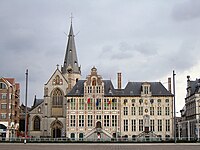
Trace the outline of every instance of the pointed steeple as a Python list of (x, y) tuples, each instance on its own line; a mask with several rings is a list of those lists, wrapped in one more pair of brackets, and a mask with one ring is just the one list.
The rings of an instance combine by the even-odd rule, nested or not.
[(80, 68), (78, 64), (78, 62), (76, 50), (74, 36), (75, 38), (73, 31), (72, 22), (71, 20), (71, 24), (69, 33), (68, 38), (68, 42), (67, 44), (65, 57), (64, 62), (62, 69), (62, 74), (68, 73), (72, 73), (79, 74), (81, 73)]

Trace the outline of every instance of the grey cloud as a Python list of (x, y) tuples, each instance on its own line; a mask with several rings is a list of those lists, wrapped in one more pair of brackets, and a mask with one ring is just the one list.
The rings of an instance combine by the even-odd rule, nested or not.
[(190, 68), (198, 63), (199, 59), (198, 55), (199, 51), (198, 53), (198, 48), (196, 48), (196, 42), (194, 41), (183, 41), (178, 51), (172, 54), (171, 53), (171, 58), (169, 63), (175, 67), (180, 71), (184, 71)]
[(175, 19), (173, 20), (179, 21), (183, 21), (195, 19), (200, 18), (200, 1), (198, 0), (187, 0), (189, 1), (182, 2), (178, 4), (175, 5), (172, 11), (172, 17)]
[(156, 55), (157, 53), (157, 49), (155, 45), (156, 44), (145, 42), (147, 43), (140, 43), (135, 45), (135, 49), (139, 52), (147, 56), (148, 55)]

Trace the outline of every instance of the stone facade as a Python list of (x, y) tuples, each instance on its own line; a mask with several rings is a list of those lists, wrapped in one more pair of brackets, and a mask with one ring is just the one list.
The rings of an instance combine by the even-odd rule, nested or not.
[(0, 137), (5, 138), (10, 138), (15, 137), (19, 127), (19, 113), (20, 95), (20, 84), (15, 82), (15, 79), (13, 78), (2, 78), (4, 77), (0, 78)]
[(190, 76), (187, 76), (187, 89), (186, 87), (187, 92), (185, 100), (185, 105), (183, 109), (181, 111), (181, 115), (182, 119), (181, 120), (178, 124), (178, 136), (180, 139), (195, 140), (200, 138), (200, 79), (197, 79), (193, 81), (190, 80)]
[(90, 138), (96, 140), (99, 134), (103, 138), (115, 138), (120, 137), (127, 138), (135, 140), (139, 140), (144, 138), (149, 139), (156, 138), (169, 139), (173, 137), (173, 122), (172, 118), (173, 104), (173, 95), (159, 82), (129, 82), (124, 89), (115, 89), (111, 81), (109, 80), (103, 80), (101, 76), (97, 74), (97, 70), (94, 66), (91, 70), (91, 74), (84, 80), (79, 80), (74, 87), (67, 96), (67, 137), (79, 139), (83, 138), (86, 139)]
[(172, 126), (173, 122), (172, 118), (173, 104), (173, 96), (171, 93), (171, 89), (167, 90), (160, 82), (128, 82), (124, 89), (121, 86), (121, 73), (118, 73), (118, 88), (114, 88), (111, 80), (105, 80), (97, 72), (97, 70), (94, 66), (91, 70), (91, 73), (87, 76), (85, 80), (80, 80), (81, 75), (81, 71), (78, 65), (78, 61), (76, 53), (74, 37), (71, 24), (64, 62), (64, 64), (60, 71), (58, 67), (44, 87), (44, 99), (39, 99), (35, 98), (34, 103), (29, 113), (29, 135), (36, 137), (67, 137), (72, 139), (89, 140), (109, 139), (122, 137), (126, 139), (129, 138), (137, 139), (146, 138), (172, 138)]

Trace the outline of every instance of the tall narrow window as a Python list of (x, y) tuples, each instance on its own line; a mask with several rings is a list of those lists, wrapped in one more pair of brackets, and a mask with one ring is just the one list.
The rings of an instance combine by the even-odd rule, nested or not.
[(132, 131), (136, 131), (136, 120), (134, 119), (135, 120), (131, 120)]
[(93, 126), (93, 122), (92, 124), (93, 120), (93, 116), (92, 115), (88, 115), (88, 127), (92, 127)]
[(158, 121), (158, 131), (162, 131), (162, 120), (160, 118)]
[(128, 115), (128, 107), (124, 107), (124, 116)]
[(109, 99), (104, 99), (104, 110), (109, 110)]
[(87, 103), (88, 107), (88, 110), (92, 110), (93, 108), (93, 99), (91, 98), (88, 99), (88, 105)]
[(34, 119), (33, 124), (33, 130), (36, 131), (40, 131), (40, 119), (37, 115)]
[(165, 115), (169, 115), (170, 111), (169, 112), (169, 107), (165, 107)]
[(170, 131), (170, 120), (168, 118), (166, 121), (166, 131)]
[(84, 127), (84, 115), (79, 115), (79, 127)]
[(96, 115), (96, 120), (100, 120), (101, 122), (101, 117), (102, 119), (101, 115)]
[(52, 106), (55, 107), (60, 107), (61, 106), (62, 108), (63, 101), (63, 97), (62, 93), (59, 89), (55, 89), (53, 93), (53, 97)]
[(109, 127), (110, 126), (109, 121), (109, 115), (104, 115), (104, 127)]
[(71, 115), (70, 118), (70, 125), (71, 127), (75, 127), (75, 115)]
[(139, 107), (139, 115), (143, 115), (143, 107)]
[(96, 100), (96, 108), (97, 110), (101, 110), (101, 100), (102, 99), (98, 98)]
[(136, 115), (136, 107), (131, 107), (131, 115)]
[(112, 115), (112, 127), (116, 127), (117, 125), (117, 115)]
[(71, 98), (70, 106), (71, 110), (75, 110), (75, 105), (76, 107), (75, 102), (75, 98)]
[(84, 110), (84, 99), (79, 99), (79, 110)]
[(149, 92), (149, 87), (148, 86), (144, 86), (144, 94), (148, 94)]
[(93, 87), (89, 86), (88, 86), (87, 90), (88, 88), (88, 93), (92, 93), (92, 88)]
[(112, 110), (116, 110), (117, 108), (117, 99), (113, 98), (112, 101)]
[(126, 118), (124, 121), (124, 132), (127, 132), (128, 130), (128, 120)]
[(139, 119), (139, 131), (143, 131), (143, 119)]
[(150, 115), (154, 115), (154, 107), (150, 107)]
[(157, 115), (162, 115), (162, 107), (157, 107)]
[(96, 88), (96, 93), (101, 93), (101, 88), (102, 87), (98, 86)]
[(155, 131), (155, 125), (154, 120), (150, 120), (150, 131)]

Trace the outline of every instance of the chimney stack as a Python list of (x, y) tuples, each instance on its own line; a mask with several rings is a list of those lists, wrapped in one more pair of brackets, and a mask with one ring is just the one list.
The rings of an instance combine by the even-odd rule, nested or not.
[(171, 78), (169, 76), (168, 81), (168, 89), (171, 94)]
[(187, 79), (187, 87), (188, 89), (191, 85), (190, 84), (190, 76), (188, 74)]
[(117, 73), (118, 77), (118, 84), (117, 82), (118, 86), (118, 89), (121, 89), (121, 73)]

